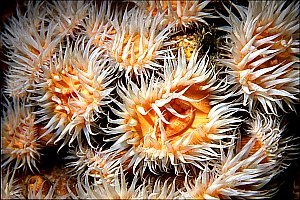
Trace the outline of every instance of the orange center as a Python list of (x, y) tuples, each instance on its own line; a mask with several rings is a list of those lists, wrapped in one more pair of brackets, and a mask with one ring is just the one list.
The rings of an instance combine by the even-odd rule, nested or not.
[[(77, 71), (70, 66), (69, 68), (61, 71), (60, 73), (58, 72), (53, 73), (51, 79), (51, 84), (50, 88), (52, 95), (52, 100), (56, 105), (54, 109), (54, 113), (59, 113), (63, 117), (64, 117), (70, 121), (72, 117), (77, 116), (82, 114), (86, 111), (86, 107), (93, 103), (98, 102), (100, 97), (98, 94), (98, 96), (93, 92), (96, 90), (101, 91), (100, 83), (97, 87), (92, 81), (94, 79), (86, 80), (92, 77), (85, 77), (81, 79), (80, 77), (84, 75), (79, 75)], [(81, 99), (79, 98), (78, 93), (84, 98)], [(85, 87), (83, 86), (83, 82), (88, 86)], [(64, 71), (68, 69), (68, 72)]]
[[(185, 117), (181, 118), (173, 114), (164, 107), (161, 107), (160, 110), (164, 117), (169, 123), (169, 124), (162, 122), (163, 130), (164, 128), (167, 138), (171, 145), (172, 144), (181, 139), (183, 135), (189, 133), (194, 132), (193, 138), (191, 144), (197, 144), (204, 141), (209, 142), (209, 140), (207, 137), (207, 133), (199, 127), (203, 126), (209, 121), (208, 114), (211, 108), (209, 103), (208, 96), (209, 95), (208, 91), (203, 91), (198, 87), (202, 84), (193, 84), (183, 95), (189, 98), (197, 100), (202, 99), (201, 101), (197, 102), (189, 102), (179, 99), (173, 99), (169, 104), (177, 113)], [(128, 124), (135, 124), (132, 126), (132, 130), (139, 138), (143, 138), (147, 134), (155, 134), (158, 141), (161, 141), (161, 130), (158, 122), (159, 116), (150, 108), (151, 103), (143, 105), (144, 110), (149, 112), (145, 115), (143, 115), (137, 111), (135, 116), (128, 120)], [(147, 142), (143, 139), (139, 142), (145, 145)], [(156, 148), (162, 148), (159, 144)], [(141, 106), (136, 106), (137, 110)], [(184, 86), (178, 90), (184, 89)]]

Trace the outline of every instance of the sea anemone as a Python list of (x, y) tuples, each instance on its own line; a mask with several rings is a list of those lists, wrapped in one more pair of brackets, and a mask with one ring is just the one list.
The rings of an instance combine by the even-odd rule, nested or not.
[(70, 160), (67, 167), (71, 169), (69, 173), (83, 178), (83, 180), (87, 178), (95, 183), (93, 184), (101, 184), (104, 178), (106, 182), (110, 183), (114, 181), (115, 177), (116, 165), (118, 165), (115, 159), (103, 153), (101, 148), (99, 149), (92, 149), (88, 147), (84, 147), (83, 149), (78, 149), (70, 150), (70, 154), (66, 159)]
[[(96, 3), (91, 5), (88, 11), (88, 17), (84, 19), (83, 20), (82, 25), (84, 29), (83, 28), (82, 34), (86, 35), (89, 39), (93, 38), (93, 44), (98, 45), (96, 46), (102, 47), (104, 46), (106, 42), (104, 41), (108, 40), (112, 40), (113, 39), (116, 32), (111, 22), (117, 20), (119, 23), (120, 17), (120, 13), (117, 8), (112, 8), (112, 2), (110, 1), (102, 1), (98, 6)], [(100, 8), (98, 8), (99, 5)]]
[[(52, 199), (53, 197), (55, 185), (54, 187), (52, 186), (50, 187), (47, 181), (42, 177), (38, 175), (36, 175), (29, 178), (27, 188), (27, 195), (28, 199)], [(45, 192), (46, 194), (46, 195), (44, 194)], [(50, 189), (47, 188), (49, 187)], [(47, 190), (48, 192), (45, 191)]]
[(61, 38), (57, 31), (57, 25), (52, 21), (48, 21), (46, 12), (42, 8), (44, 5), (42, 1), (37, 3), (29, 2), (27, 8), (26, 15), (22, 16), (19, 11), (16, 18), (12, 18), (9, 24), (5, 26), (5, 31), (2, 36), (2, 40), (4, 45), (7, 49), (8, 62), (7, 62), (10, 67), (7, 76), (7, 83), (5, 91), (9, 96), (16, 97), (21, 97), (28, 96), (28, 90), (33, 90), (33, 83), (39, 83), (42, 72), (41, 65), (46, 65), (52, 54), (55, 50), (57, 44), (60, 42)]
[(7, 171), (5, 177), (1, 169), (1, 199), (19, 199), (23, 198), (22, 193), (22, 185), (18, 184), (17, 183), (18, 180), (14, 179), (15, 173), (15, 169), (11, 174), (9, 170)]
[(134, 1), (138, 6), (143, 8), (154, 15), (158, 13), (160, 14), (164, 13), (164, 19), (160, 23), (166, 25), (175, 22), (175, 27), (178, 28), (188, 27), (199, 22), (206, 24), (208, 23), (203, 19), (207, 17), (212, 17), (211, 13), (204, 11), (204, 9), (210, 1), (201, 1), (195, 0), (197, 1), (182, 0), (178, 1), (162, 0), (156, 0), (154, 1), (146, 1), (144, 2)]
[(298, 138), (295, 138), (291, 136), (287, 137), (285, 133), (286, 132), (286, 128), (280, 120), (272, 115), (265, 116), (261, 113), (257, 111), (253, 113), (253, 119), (248, 122), (248, 129), (246, 130), (247, 134), (241, 135), (240, 142), (242, 147), (252, 138), (257, 138), (254, 145), (248, 155), (252, 155), (256, 152), (263, 147), (265, 156), (261, 163), (271, 162), (280, 167), (281, 168), (285, 169), (289, 166), (288, 161), (293, 159), (292, 153), (299, 149), (295, 143)]
[[(252, 150), (249, 154), (251, 155), (255, 153), (256, 151), (262, 147), (266, 148), (265, 149), (266, 157), (266, 162), (270, 159), (276, 159), (281, 156), (276, 155), (275, 152), (278, 151), (279, 143), (280, 138), (283, 130), (280, 129), (278, 120), (271, 116), (264, 116), (264, 115), (257, 112), (254, 113), (253, 120), (247, 125), (249, 125), (249, 129), (247, 131), (248, 135), (242, 135), (241, 141), (241, 145), (243, 146), (252, 138), (257, 138), (256, 142)], [(276, 156), (276, 158), (273, 157)]]
[(147, 13), (140, 9), (134, 8), (129, 11), (125, 10), (121, 23), (119, 23), (117, 19), (113, 21), (113, 26), (116, 32), (114, 38), (108, 46), (109, 51), (108, 53), (113, 61), (120, 71), (126, 71), (126, 75), (127, 79), (129, 76), (128, 74), (133, 72), (136, 74), (145, 74), (147, 73), (146, 69), (156, 69), (162, 67), (156, 60), (164, 58), (164, 53), (168, 50), (162, 50), (163, 45), (163, 41), (166, 40), (170, 32), (170, 28), (172, 25), (167, 26), (165, 28), (159, 25), (163, 17), (163, 14), (158, 14), (153, 17)]
[(240, 15), (240, 19), (232, 13), (228, 17), (222, 16), (231, 26), (221, 28), (230, 34), (226, 37), (232, 42), (227, 44), (225, 48), (227, 52), (220, 61), (231, 70), (227, 72), (233, 76), (232, 82), (235, 86), (231, 89), (236, 90), (238, 94), (243, 95), (243, 104), (249, 106), (249, 112), (253, 112), (258, 104), (263, 108), (265, 113), (277, 113), (277, 106), (284, 110), (283, 102), (293, 110), (294, 108), (293, 103), (299, 101), (299, 38), (299, 3), (293, 2), (289, 4), (279, 1), (250, 1), (248, 8), (240, 6), (234, 5)]
[(269, 1), (225, 2), (206, 0), (164, 0), (146, 1), (128, 0), (122, 1), (108, 0), (52, 1), (26, 1), (18, 6), (16, 14), (5, 22), (9, 9), (0, 15), (4, 25), (0, 35), (0, 49), (5, 62), (0, 67), (5, 70), (3, 80), (3, 111), (1, 117), (1, 163), (2, 173), (1, 198), (40, 199), (199, 199), (241, 199), (282, 197), (292, 191), (298, 164), (292, 161), (299, 158), (300, 138), (296, 136), (298, 117), (294, 111), (298, 110), (300, 86), (299, 81), (299, 2)]
[(69, 149), (69, 153), (70, 155), (66, 157), (67, 160), (71, 160), (70, 161), (67, 166), (69, 169), (70, 167), (70, 173), (81, 176), (89, 167), (92, 167), (100, 165), (99, 167), (101, 167), (103, 162), (101, 156), (100, 156), (98, 151), (94, 149), (86, 147), (79, 149), (78, 148), (70, 150)]
[(233, 116), (233, 114), (239, 111), (238, 104), (221, 103), (221, 101), (231, 94), (220, 96), (226, 89), (226, 84), (217, 83), (213, 67), (208, 67), (209, 63), (207, 55), (198, 60), (198, 54), (196, 50), (193, 54), (190, 61), (187, 64), (183, 50), (178, 52), (178, 58), (173, 60), (169, 59), (164, 61), (164, 71), (163, 80), (152, 77), (146, 80), (142, 75), (140, 81), (141, 88), (130, 81), (126, 88), (123, 84), (120, 84), (117, 90), (119, 96), (123, 99), (123, 103), (116, 102), (121, 110), (112, 109), (113, 113), (120, 118), (116, 120), (109, 119), (109, 122), (119, 125), (114, 128), (110, 128), (106, 131), (108, 135), (117, 135), (110, 140), (117, 140), (108, 151), (114, 151), (118, 153), (121, 151), (128, 151), (122, 156), (121, 163), (125, 160), (131, 159), (128, 167), (133, 166), (134, 171), (138, 170), (143, 173), (147, 165), (154, 174), (157, 171), (169, 171), (171, 166), (175, 168), (175, 174), (182, 170), (187, 171), (186, 165), (191, 164), (201, 169), (203, 164), (219, 157), (218, 149), (226, 145), (226, 139), (235, 137), (234, 130), (242, 120)]
[(1, 160), (2, 162), (1, 167), (9, 167), (14, 164), (14, 169), (22, 168), (26, 170), (28, 166), (32, 172), (34, 167), (37, 171), (36, 161), (38, 161), (40, 157), (40, 146), (38, 142), (37, 135), (37, 128), (35, 125), (36, 120), (36, 116), (32, 113), (32, 109), (25, 105), (25, 101), (21, 101), (18, 99), (13, 99), (13, 106), (9, 103), (5, 106), (7, 109), (1, 122)]
[(36, 112), (42, 117), (36, 123), (44, 121), (48, 124), (43, 128), (47, 130), (43, 135), (46, 135), (50, 132), (54, 132), (55, 143), (63, 139), (65, 140), (61, 146), (62, 147), (69, 142), (69, 145), (77, 138), (79, 146), (82, 147), (81, 132), (83, 131), (89, 145), (93, 146), (91, 142), (91, 135), (98, 134), (93, 131), (98, 131), (95, 122), (101, 117), (100, 115), (103, 111), (101, 107), (111, 102), (109, 94), (114, 88), (110, 87), (110, 83), (116, 79), (112, 77), (113, 68), (106, 68), (107, 61), (102, 57), (103, 53), (99, 48), (92, 47), (92, 39), (85, 43), (84, 38), (80, 38), (76, 42), (74, 47), (70, 44), (63, 50), (61, 46), (59, 53), (54, 55), (49, 67), (43, 67), (44, 76), (42, 82), (36, 85), (36, 92), (40, 96), (32, 98), (43, 108)]

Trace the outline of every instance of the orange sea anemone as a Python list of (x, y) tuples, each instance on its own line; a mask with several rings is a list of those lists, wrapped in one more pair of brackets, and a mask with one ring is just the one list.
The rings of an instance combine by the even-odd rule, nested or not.
[(261, 148), (254, 154), (247, 156), (252, 149), (256, 142), (255, 138), (253, 138), (237, 153), (234, 152), (234, 144), (230, 147), (226, 157), (224, 152), (222, 152), (222, 160), (221, 164), (216, 164), (214, 170), (208, 170), (208, 168), (200, 173), (196, 180), (186, 178), (184, 185), (185, 185), (185, 189), (181, 192), (184, 198), (216, 199), (226, 199), (235, 197), (252, 198), (265, 198), (274, 196), (276, 192), (276, 188), (269, 188), (266, 190), (261, 189), (279, 172), (277, 166), (272, 163), (260, 163), (265, 157), (263, 148)]
[(108, 47), (109, 51), (108, 53), (112, 60), (112, 62), (116, 64), (120, 71), (124, 71), (127, 79), (131, 73), (140, 74), (148, 74), (147, 69), (156, 69), (162, 67), (157, 60), (164, 58), (164, 53), (168, 50), (162, 50), (163, 45), (163, 41), (166, 40), (170, 32), (171, 25), (166, 27), (163, 27), (159, 24), (163, 17), (163, 14), (157, 14), (153, 17), (147, 13), (142, 10), (137, 8), (134, 8), (129, 11), (125, 10), (121, 23), (119, 23), (117, 19), (113, 21), (113, 26), (116, 32), (113, 39)]
[(118, 170), (116, 172), (116, 176), (120, 178), (115, 179), (114, 183), (110, 184), (106, 179), (101, 176), (102, 178), (102, 184), (96, 185), (92, 185), (86, 180), (88, 179), (82, 179), (78, 177), (76, 188), (77, 195), (76, 195), (69, 189), (72, 198), (77, 199), (77, 198), (84, 199), (140, 199), (137, 192), (138, 185), (137, 184), (138, 179), (136, 175), (130, 183), (126, 180), (125, 174), (123, 171), (122, 167), (120, 166)]
[(258, 103), (263, 109), (265, 113), (277, 113), (277, 106), (284, 110), (284, 103), (293, 110), (293, 104), (299, 101), (299, 39), (299, 3), (293, 2), (289, 4), (279, 1), (250, 1), (248, 8), (240, 6), (234, 5), (240, 15), (240, 19), (231, 13), (229, 17), (222, 16), (231, 26), (221, 28), (229, 33), (228, 38), (231, 42), (224, 48), (229, 52), (221, 61), (225, 66), (229, 67), (228, 74), (232, 75), (233, 90), (237, 90), (239, 95), (243, 95), (243, 104), (248, 106), (250, 113), (254, 111)]
[(36, 3), (28, 2), (26, 14), (22, 16), (20, 10), (17, 14), (16, 18), (12, 18), (9, 24), (5, 25), (5, 30), (1, 36), (4, 45), (7, 49), (7, 52), (9, 69), (7, 73), (7, 84), (4, 92), (13, 97), (22, 97), (31, 95), (28, 90), (34, 90), (33, 84), (39, 83), (42, 72), (41, 65), (46, 65), (52, 54), (56, 49), (56, 45), (60, 42), (62, 38), (59, 34), (55, 22), (47, 19), (47, 14), (43, 8), (45, 5), (42, 1)]
[(255, 112), (252, 119), (248, 123), (247, 135), (241, 135), (236, 144), (231, 145), (226, 152), (222, 150), (220, 162), (215, 165), (213, 170), (208, 170), (208, 168), (199, 174), (198, 178), (194, 181), (187, 177), (185, 181), (185, 189), (181, 192), (184, 198), (218, 199), (238, 197), (251, 198), (262, 198), (273, 197), (278, 191), (277, 185), (267, 183), (275, 179), (289, 164), (289, 156), (288, 151), (296, 149), (300, 149), (291, 143), (292, 137), (287, 137), (283, 134), (285, 129), (281, 125), (280, 121), (273, 116), (265, 116), (259, 112)]
[(299, 150), (295, 142), (296, 138), (286, 135), (286, 128), (283, 124), (279, 119), (272, 115), (268, 115), (266, 116), (261, 113), (257, 111), (253, 113), (253, 119), (248, 121), (248, 126), (247, 131), (246, 129), (247, 134), (242, 134), (240, 140), (242, 148), (251, 138), (256, 138), (255, 143), (252, 149), (249, 153), (249, 155), (256, 153), (260, 148), (264, 149), (264, 158), (261, 163), (265, 163), (269, 162), (279, 167), (284, 169), (290, 164), (286, 164), (291, 161), (290, 160), (294, 159), (292, 153), (293, 152)]
[[(55, 189), (58, 182), (57, 182), (52, 186), (50, 186), (48, 182), (43, 177), (39, 175), (37, 175), (30, 177), (30, 179), (28, 180), (27, 191), (27, 198), (30, 199), (51, 199), (58, 198), (58, 196), (55, 196)], [(69, 196), (67, 195), (63, 196), (60, 196), (60, 198), (66, 198)]]
[(71, 144), (77, 138), (79, 146), (82, 147), (81, 135), (83, 131), (88, 143), (91, 147), (91, 136), (99, 133), (98, 127), (94, 122), (99, 119), (99, 116), (104, 111), (100, 108), (110, 102), (110, 93), (114, 88), (110, 87), (110, 83), (114, 81), (115, 77), (112, 77), (113, 68), (106, 67), (107, 63), (106, 59), (102, 57), (103, 53), (100, 49), (92, 46), (92, 40), (89, 40), (86, 44), (82, 38), (76, 41), (74, 47), (69, 44), (64, 50), (61, 48), (59, 54), (54, 55), (49, 67), (43, 68), (44, 72), (43, 82), (37, 85), (36, 93), (40, 96), (34, 98), (42, 108), (36, 113), (42, 116), (37, 122), (46, 122), (44, 129), (48, 130), (42, 135), (46, 135), (50, 132), (55, 132), (53, 138), (57, 142), (63, 139), (64, 141), (61, 147), (67, 143)]
[(102, 179), (105, 179), (106, 182), (110, 183), (114, 181), (116, 168), (118, 164), (115, 159), (114, 159), (108, 155), (103, 153), (101, 149), (94, 149), (86, 147), (85, 148), (72, 150), (68, 153), (72, 154), (65, 158), (71, 161), (66, 166), (71, 169), (70, 174), (78, 176), (83, 179), (88, 179), (92, 181), (93, 185), (97, 185), (102, 184)]
[(2, 160), (1, 168), (5, 167), (12, 167), (16, 169), (22, 168), (26, 170), (29, 166), (30, 171), (38, 170), (36, 165), (36, 161), (39, 161), (40, 155), (40, 146), (38, 142), (37, 132), (37, 128), (35, 124), (36, 120), (36, 116), (32, 112), (32, 108), (25, 106), (25, 102), (21, 101), (17, 99), (13, 99), (13, 104), (9, 103), (6, 105), (7, 109), (1, 122), (1, 162)]
[(3, 71), (3, 110), (1, 120), (1, 199), (17, 198), (22, 199), (202, 199), (247, 199), (286, 198), (292, 195), (297, 199), (297, 164), (294, 160), (299, 159), (300, 137), (296, 137), (297, 130), (300, 90), (300, 26), (299, 1), (253, 1), (229, 0), (223, 2), (214, 0), (158, 0), (142, 1), (134, 0), (24, 1), (16, 0), (5, 3), (5, 11), (0, 16), (4, 24), (0, 36), (0, 57), (4, 62), (0, 67)]
[(178, 190), (178, 185), (176, 185), (176, 179), (172, 179), (174, 180), (172, 182), (171, 179), (168, 179), (164, 181), (159, 178), (155, 180), (157, 181), (151, 182), (149, 178), (147, 182), (147, 179), (144, 180), (142, 187), (139, 187), (138, 190), (139, 198), (144, 199), (180, 199), (180, 194)]

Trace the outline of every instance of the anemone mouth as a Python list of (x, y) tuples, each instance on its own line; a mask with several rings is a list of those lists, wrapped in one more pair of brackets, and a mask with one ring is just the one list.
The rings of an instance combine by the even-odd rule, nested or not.
[[(74, 116), (79, 116), (86, 112), (87, 108), (90, 106), (96, 106), (99, 99), (100, 95), (97, 96), (97, 91), (101, 92), (102, 88), (100, 85), (92, 84), (88, 87), (84, 87), (84, 78), (78, 78), (82, 75), (72, 67), (68, 67), (64, 69), (65, 70), (52, 72), (51, 77), (49, 80), (50, 84), (48, 89), (52, 94), (51, 100), (55, 105), (53, 112), (56, 114), (58, 112), (61, 117), (65, 117), (70, 122)], [(78, 101), (84, 96), (84, 101)], [(87, 76), (94, 76), (88, 73)]]
[(169, 104), (178, 114), (187, 116), (183, 118), (179, 118), (175, 116), (171, 113), (165, 109), (160, 110), (162, 113), (166, 113), (162, 116), (171, 124), (165, 124), (164, 122), (163, 126), (167, 136), (167, 140), (172, 139), (184, 133), (192, 124), (195, 119), (195, 115), (197, 117), (196, 113), (193, 112), (192, 106), (189, 102), (178, 99), (174, 99), (176, 100), (172, 100)]
[[(131, 117), (127, 122), (132, 125), (132, 131), (141, 139), (139, 145), (144, 148), (148, 148), (152, 147), (158, 150), (163, 150), (167, 140), (170, 145), (178, 142), (182, 137), (194, 132), (193, 137), (190, 142), (190, 144), (196, 144), (201, 141), (210, 142), (210, 139), (205, 135), (210, 133), (203, 132), (198, 134), (199, 130), (199, 126), (203, 126), (209, 122), (208, 114), (211, 108), (209, 101), (209, 92), (206, 90), (200, 90), (199, 88), (203, 83), (199, 84), (194, 84), (188, 88), (183, 95), (188, 98), (195, 101), (188, 101), (175, 98), (165, 105), (159, 108), (159, 112), (163, 114), (160, 117), (157, 113), (151, 106), (152, 103), (145, 104), (141, 106), (137, 105), (135, 115)], [(147, 135), (153, 135), (157, 140), (159, 144), (152, 146), (153, 144), (148, 142)], [(145, 112), (143, 114), (139, 111), (142, 107)], [(184, 87), (175, 90), (179, 93)], [(160, 119), (164, 117), (164, 121)]]

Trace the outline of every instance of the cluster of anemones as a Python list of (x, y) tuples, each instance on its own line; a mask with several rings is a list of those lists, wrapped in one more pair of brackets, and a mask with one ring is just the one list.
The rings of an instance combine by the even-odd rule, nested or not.
[[(219, 2), (201, 1), (129, 1), (118, 4), (114, 1), (94, 2), (85, 1), (29, 2), (24, 16), (20, 11), (6, 26), (1, 38), (6, 49), (9, 66), (4, 94), (7, 101), (1, 123), (1, 161), (2, 175), (7, 173), (1, 184), (1, 198), (41, 198), (152, 199), (185, 199), (260, 198), (273, 197), (280, 188), (275, 182), (289, 166), (293, 158), (298, 157), (298, 142), (279, 119), (280, 115), (295, 109), (295, 105), (299, 100), (299, 56), (298, 15), (299, 3), (269, 2), (249, 2), (248, 7), (232, 4), (222, 4), (223, 11), (213, 13), (213, 7)], [(43, 155), (53, 148), (63, 171), (72, 176), (53, 181), (50, 177), (54, 170), (45, 171)], [(218, 27), (213, 34), (209, 31), (216, 28), (210, 22), (216, 20), (217, 24), (224, 19), (228, 22), (229, 27)]]
[(112, 110), (114, 114), (120, 117), (120, 119), (108, 121), (119, 125), (113, 128), (108, 128), (107, 133), (121, 135), (113, 138), (117, 140), (107, 152), (114, 151), (118, 153), (124, 150), (127, 152), (122, 156), (121, 162), (131, 159), (128, 167), (133, 166), (134, 173), (137, 169), (143, 173), (147, 166), (154, 174), (158, 171), (170, 172), (171, 168), (174, 168), (176, 174), (181, 171), (187, 172), (191, 168), (190, 164), (195, 167), (202, 169), (204, 164), (212, 162), (219, 157), (219, 149), (227, 146), (226, 139), (235, 137), (234, 131), (241, 119), (231, 116), (239, 111), (235, 104), (231, 104), (220, 102), (222, 98), (219, 95), (223, 94), (227, 87), (217, 82), (217, 75), (215, 74), (213, 66), (209, 66), (209, 61), (206, 55), (198, 60), (198, 54), (196, 50), (188, 63), (182, 49), (178, 51), (178, 58), (173, 60), (169, 59), (164, 61), (164, 74), (160, 79), (153, 76), (148, 80), (141, 76), (140, 83), (141, 87), (130, 81), (127, 87), (121, 84), (118, 88), (118, 93), (124, 102), (117, 103), (121, 110)]

